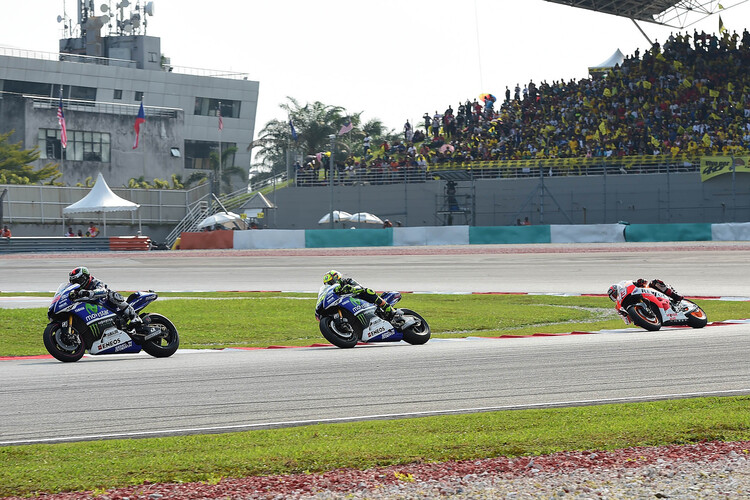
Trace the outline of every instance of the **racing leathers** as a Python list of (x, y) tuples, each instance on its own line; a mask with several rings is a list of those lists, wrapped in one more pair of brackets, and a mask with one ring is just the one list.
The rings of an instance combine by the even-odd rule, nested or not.
[(671, 301), (675, 303), (679, 302), (684, 298), (674, 290), (674, 288), (664, 283), (663, 281), (656, 279), (651, 280), (650, 282), (643, 278), (639, 278), (633, 281), (636, 286), (640, 288), (646, 287), (655, 289), (661, 292), (670, 297)]
[(108, 305), (112, 307), (119, 318), (127, 322), (129, 321), (131, 326), (137, 329), (143, 325), (142, 320), (137, 314), (134, 309), (125, 299), (121, 294), (113, 290), (110, 290), (106, 284), (92, 276), (88, 283), (81, 286), (76, 292), (75, 299), (94, 300), (105, 299)]
[(343, 278), (334, 285), (334, 291), (338, 294), (345, 294), (352, 293), (355, 297), (360, 298), (368, 302), (373, 303), (381, 310), (386, 320), (391, 321), (398, 312), (392, 306), (376, 293), (372, 289), (363, 287), (352, 278)]

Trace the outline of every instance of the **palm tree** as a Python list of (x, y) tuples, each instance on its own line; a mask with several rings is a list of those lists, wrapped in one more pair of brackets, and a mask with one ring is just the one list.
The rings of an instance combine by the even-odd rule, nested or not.
[[(327, 105), (318, 101), (302, 105), (292, 97), (287, 97), (288, 102), (279, 106), (289, 118), (284, 121), (276, 119), (269, 121), (260, 132), (259, 139), (255, 141), (258, 148), (255, 167), (274, 173), (281, 172), (286, 168), (289, 151), (307, 156), (330, 150), (330, 135), (336, 135), (337, 158), (351, 154), (357, 156), (362, 150), (362, 141), (366, 135), (370, 135), (375, 145), (387, 140), (391, 142), (398, 137), (394, 131), (386, 129), (380, 120), (375, 119), (361, 125), (361, 112), (349, 113), (342, 107)], [(338, 132), (350, 118), (354, 127), (351, 132), (339, 136)], [(292, 137), (289, 119), (293, 122), (298, 137), (296, 142)]]
[[(227, 159), (234, 158), (234, 154), (238, 151), (236, 146), (231, 146), (223, 150), (221, 154), (221, 170), (220, 168), (218, 151), (210, 151), (209, 158), (210, 167), (213, 173), (214, 182), (216, 183), (217, 193), (221, 193), (222, 187), (231, 186), (231, 178), (236, 175), (243, 176), (244, 174), (244, 170), (236, 166), (227, 166)], [(219, 174), (220, 173), (221, 179), (219, 179)]]

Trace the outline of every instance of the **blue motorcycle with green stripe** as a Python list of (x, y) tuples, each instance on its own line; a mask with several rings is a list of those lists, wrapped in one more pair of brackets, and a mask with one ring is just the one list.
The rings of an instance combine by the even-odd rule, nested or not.
[(74, 362), (80, 360), (86, 351), (93, 355), (137, 353), (142, 350), (154, 357), (168, 357), (175, 353), (179, 346), (179, 337), (177, 329), (169, 319), (162, 315), (154, 313), (142, 313), (141, 311), (158, 297), (153, 291), (132, 293), (127, 299), (143, 320), (144, 327), (137, 332), (123, 323), (105, 299), (83, 301), (77, 300), (75, 291), (79, 288), (78, 284), (63, 283), (59, 287), (48, 309), (49, 323), (44, 331), (43, 340), (47, 351), (56, 359), (63, 362)]
[[(430, 339), (431, 330), (424, 318), (413, 310), (401, 308), (392, 320), (387, 321), (378, 307), (374, 304), (357, 297), (353, 293), (339, 294), (335, 291), (335, 285), (323, 285), (319, 291), (315, 314), (321, 333), (332, 344), (341, 348), (352, 348), (360, 342), (370, 343), (375, 342), (394, 342), (403, 340), (410, 344), (424, 344)], [(392, 307), (402, 298), (400, 292), (391, 291), (380, 295)]]

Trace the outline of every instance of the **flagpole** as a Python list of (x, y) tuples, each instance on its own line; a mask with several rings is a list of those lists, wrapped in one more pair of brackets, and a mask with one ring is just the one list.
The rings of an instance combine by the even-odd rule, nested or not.
[(219, 198), (221, 195), (222, 171), (222, 138), (221, 138), (223, 127), (223, 122), (221, 112), (221, 100), (218, 104), (219, 128), (219, 157), (218, 180), (218, 190)]

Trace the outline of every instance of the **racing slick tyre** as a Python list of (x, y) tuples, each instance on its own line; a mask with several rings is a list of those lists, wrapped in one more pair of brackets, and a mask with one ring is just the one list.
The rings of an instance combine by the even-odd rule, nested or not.
[[(704, 311), (697, 305), (695, 310), (687, 314), (687, 323), (689, 327), (696, 328), (704, 328), (707, 324), (707, 317)], [(695, 305), (694, 303), (687, 301), (683, 300), (683, 302), (687, 302), (691, 304)]]
[(80, 334), (73, 327), (69, 331), (58, 322), (54, 322), (47, 325), (43, 334), (43, 342), (48, 352), (56, 359), (63, 362), (74, 362), (80, 360), (85, 351), (85, 346)]
[(351, 348), (356, 346), (362, 334), (362, 329), (359, 323), (348, 311), (344, 311), (344, 316), (347, 320), (347, 323), (340, 322), (338, 326), (332, 316), (323, 316), (320, 321), (319, 326), (322, 335), (332, 344), (340, 348)]
[(431, 331), (429, 326), (422, 316), (412, 310), (403, 308), (405, 309), (401, 309), (404, 317), (411, 316), (418, 320), (415, 324), (403, 330), (402, 331), (404, 341), (413, 345), (420, 345), (425, 343), (431, 338)]
[(627, 307), (627, 312), (632, 322), (640, 327), (650, 331), (656, 331), (660, 329), (662, 325), (660, 317), (652, 308), (650, 304), (640, 302), (638, 303)]
[(161, 315), (151, 313), (143, 316), (144, 323), (148, 322), (148, 327), (152, 334), (156, 329), (160, 333), (156, 336), (144, 341), (142, 345), (142, 349), (151, 356), (159, 358), (168, 357), (175, 353), (179, 346), (179, 335), (177, 329), (169, 319)]

